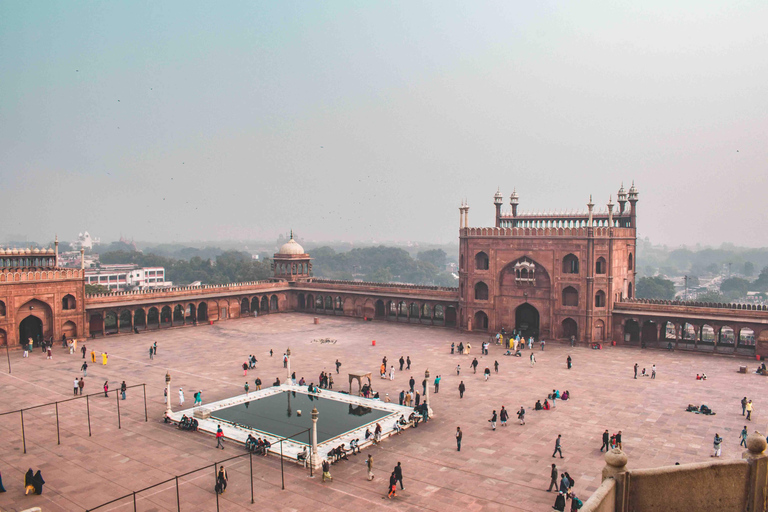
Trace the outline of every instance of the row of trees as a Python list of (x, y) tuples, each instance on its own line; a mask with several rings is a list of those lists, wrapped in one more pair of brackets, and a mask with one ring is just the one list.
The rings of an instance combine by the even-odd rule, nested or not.
[[(761, 270), (757, 279), (751, 280), (736, 276), (725, 279), (720, 284), (719, 291), (708, 291), (702, 294), (698, 294), (696, 300), (704, 302), (726, 302), (743, 300), (747, 295), (748, 291), (768, 292), (768, 265)], [(675, 298), (675, 288), (673, 282), (661, 276), (641, 277), (636, 284), (636, 297), (642, 298), (663, 299), (670, 300)], [(700, 280), (694, 276), (689, 278), (688, 285), (689, 289), (697, 287)]]
[[(399, 282), (445, 286), (456, 286), (457, 279), (450, 273), (443, 271), (448, 257), (443, 249), (436, 249), (419, 252), (414, 260), (406, 250), (392, 247), (380, 246), (350, 250), (346, 252), (337, 252), (328, 246), (312, 250), (314, 276), (322, 278), (348, 280), (360, 279), (377, 282)], [(267, 279), (272, 276), (271, 266), (272, 260), (268, 258), (253, 260), (250, 254), (238, 251), (222, 252), (213, 258), (192, 257), (188, 259), (180, 259), (149, 253), (121, 250), (102, 253), (99, 261), (103, 264), (136, 264), (142, 267), (151, 266), (163, 266), (166, 270), (166, 278), (181, 286), (198, 280), (205, 284), (220, 284)], [(90, 293), (99, 291), (94, 288)]]

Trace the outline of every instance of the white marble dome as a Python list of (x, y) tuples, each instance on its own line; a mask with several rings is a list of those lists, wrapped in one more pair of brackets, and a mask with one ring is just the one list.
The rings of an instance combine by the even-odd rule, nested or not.
[(281, 247), (278, 254), (287, 255), (300, 255), (305, 254), (303, 247), (299, 244), (291, 236), (291, 239)]

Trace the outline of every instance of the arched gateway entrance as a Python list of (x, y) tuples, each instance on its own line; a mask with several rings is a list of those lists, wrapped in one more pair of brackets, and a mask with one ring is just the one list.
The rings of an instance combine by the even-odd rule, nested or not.
[(535, 339), (539, 334), (539, 325), (540, 319), (538, 310), (535, 307), (528, 303), (524, 303), (517, 307), (515, 314), (515, 329), (519, 332), (521, 336), (528, 337), (533, 336)]
[(30, 337), (35, 344), (43, 338), (43, 324), (41, 319), (33, 315), (30, 315), (21, 322), (19, 326), (19, 339), (20, 343), (26, 343)]

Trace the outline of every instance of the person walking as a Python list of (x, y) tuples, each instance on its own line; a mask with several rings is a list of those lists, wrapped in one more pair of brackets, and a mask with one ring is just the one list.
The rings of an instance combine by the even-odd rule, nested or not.
[(520, 425), (525, 425), (525, 410), (522, 404), (520, 409), (517, 413), (518, 418), (520, 422)]
[(414, 377), (412, 375), (411, 378), (409, 380), (410, 391), (412, 392), (414, 391), (415, 381)]
[(392, 500), (392, 497), (397, 497), (396, 492), (397, 480), (394, 470), (390, 476), (389, 483), (389, 487), (388, 498)]
[(459, 363), (456, 367), (456, 372), (457, 376), (460, 375), (460, 365)]
[(501, 422), (501, 426), (504, 427), (506, 426), (509, 416), (508, 412), (503, 405), (502, 407), (499, 414), (499, 418)]
[(554, 458), (556, 453), (560, 453), (560, 458), (564, 458), (562, 454), (561, 447), (561, 436), (562, 435), (558, 434), (555, 444), (555, 448), (553, 452), (552, 457)]
[(228, 476), (224, 466), (221, 466), (217, 475), (217, 479), (216, 490), (218, 494), (223, 494), (226, 489), (228, 481)]
[(179, 406), (183, 406), (184, 404), (184, 396), (183, 389), (181, 388), (179, 388)]
[(427, 389), (426, 391), (428, 383), (425, 377), (422, 382), (422, 390), (423, 388), (422, 394), (426, 395), (427, 391)]
[(108, 385), (108, 381), (105, 381), (104, 386), (103, 384), (104, 393), (105, 397), (108, 397), (108, 391), (109, 389)]
[(615, 437), (615, 441), (618, 448), (622, 450), (623, 450), (622, 439), (622, 432), (623, 431), (619, 430)]
[(718, 433), (716, 433), (714, 437), (713, 445), (714, 449), (714, 453), (710, 456), (713, 457), (720, 457), (721, 455), (721, 448), (722, 438), (720, 437)]
[(499, 365), (498, 360), (494, 361), (494, 367), (495, 373), (498, 373)]
[(749, 400), (746, 406), (746, 412), (747, 414), (746, 419), (749, 421), (751, 421), (751, 415), (753, 411), (753, 409), (752, 400)]
[(74, 381), (74, 395), (77, 395), (78, 393), (78, 385), (79, 381), (78, 378), (75, 378)]
[(92, 350), (91, 353), (91, 357), (92, 363), (95, 363), (96, 361), (96, 357), (95, 350)]
[(154, 350), (153, 346), (150, 346), (149, 349), (149, 354), (150, 360), (153, 360), (154, 354)]
[(452, 342), (451, 345), (451, 355), (453, 355), (455, 350), (455, 342)]
[(223, 431), (220, 424), (217, 426), (216, 437), (217, 443), (216, 448), (221, 448), (223, 451), (224, 447), (223, 442), (224, 441), (223, 436)]
[(435, 377), (434, 386), (434, 392), (436, 395), (439, 391), (439, 386), (441, 378), (440, 374)]
[(102, 365), (107, 365), (108, 361), (108, 356), (107, 352), (103, 352), (102, 355)]
[(742, 412), (742, 416), (745, 416), (746, 406), (748, 402), (747, 397), (743, 397), (741, 401)]
[(491, 425), (493, 431), (495, 431), (496, 428), (497, 414), (496, 410), (493, 410), (491, 419), (488, 420)]
[(194, 394), (194, 401), (193, 406), (203, 405), (202, 404), (202, 390), (199, 390), (198, 392)]
[(326, 458), (322, 463), (322, 481), (325, 482), (327, 478), (328, 480), (332, 481), (332, 477), (330, 473), (330, 464)]
[(87, 349), (86, 348), (85, 343), (81, 348), (82, 355), (82, 359), (85, 359)]
[(396, 479), (400, 484), (401, 490), (404, 490), (403, 481), (401, 462), (397, 462), (397, 464), (394, 468), (394, 472)]
[(342, 364), (338, 359), (336, 359), (335, 364), (336, 369), (336, 373), (339, 374), (339, 371)]
[(651, 379), (655, 379), (656, 377), (656, 364), (652, 365)]
[(246, 381), (244, 385), (245, 394), (248, 395), (249, 393), (249, 385), (247, 381)]
[(157, 354), (157, 344), (156, 340), (153, 344), (153, 350), (155, 357)]
[(399, 359), (399, 368), (402, 372), (405, 364), (405, 360), (403, 356), (401, 355)]
[(261, 380), (258, 376), (255, 380), (256, 391), (261, 390), (262, 381)]
[(85, 379), (81, 377), (78, 382), (78, 384), (79, 394), (82, 395), (83, 389), (85, 384), (84, 380)]
[(634, 366), (634, 379), (637, 379), (638, 367), (639, 367), (638, 363), (635, 363)]
[(390, 368), (390, 379), (391, 381), (394, 380), (395, 372), (394, 365), (391, 365)]
[(540, 343), (541, 347), (541, 351), (544, 351), (545, 344), (545, 340), (543, 338)]
[(530, 354), (530, 366), (532, 367), (534, 366), (536, 361), (535, 356), (535, 355), (532, 351)]
[(47, 359), (52, 359), (52, 349), (50, 345), (49, 345), (46, 350), (47, 352)]
[(406, 370), (410, 370), (411, 368), (411, 362), (409, 354), (407, 357), (406, 355)]
[(487, 382), (491, 374), (490, 368), (486, 367), (484, 371), (485, 382), (486, 380)]
[(572, 359), (570, 355), (568, 355), (567, 360), (567, 369), (569, 369), (569, 371), (572, 367)]
[(463, 434), (459, 426), (457, 429), (455, 435), (457, 446), (457, 451), (461, 451), (461, 445)]
[(609, 447), (610, 437), (609, 431), (607, 428), (602, 435), (602, 444), (600, 450), (601, 454), (604, 448), (607, 452), (609, 450), (610, 446)]
[(746, 441), (748, 434), (747, 426), (745, 425), (740, 434), (741, 439), (740, 444), (740, 446), (745, 446), (743, 447), (747, 448), (747, 444)]
[(28, 358), (29, 352), (29, 346), (26, 344), (24, 344), (23, 347), (23, 358)]
[(556, 466), (556, 464), (552, 463), (551, 466), (551, 474), (550, 476), (551, 480), (550, 485), (547, 491), (550, 493), (553, 487), (554, 487), (556, 491), (558, 488), (558, 470)]
[(88, 366), (87, 361), (86, 362), (85, 360), (81, 366), (81, 371), (83, 372), (83, 376), (86, 377), (87, 377), (87, 370)]
[(460, 395), (460, 399), (463, 398), (463, 395), (466, 389), (464, 384), (462, 380), (459, 385), (458, 388)]
[(247, 362), (243, 362), (242, 366), (244, 374), (244, 377), (247, 377), (248, 364)]
[(368, 481), (372, 481), (374, 479), (373, 466), (373, 459), (372, 455), (368, 454), (368, 457), (366, 462), (367, 466), (367, 477)]
[(122, 400), (126, 400), (126, 396), (127, 386), (125, 381), (122, 381), (120, 390), (121, 394)]
[(479, 363), (478, 362), (477, 358), (474, 358), (471, 364), (471, 366), (473, 369), (473, 373), (476, 374), (476, 370)]

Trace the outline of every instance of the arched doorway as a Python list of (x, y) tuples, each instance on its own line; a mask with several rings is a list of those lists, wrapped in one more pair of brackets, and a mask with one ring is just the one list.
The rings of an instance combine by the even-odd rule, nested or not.
[(260, 311), (268, 313), (269, 311), (269, 300), (266, 295), (261, 298), (261, 300)]
[(134, 328), (137, 329), (146, 330), (146, 317), (145, 312), (143, 308), (140, 308), (134, 311)]
[(647, 321), (643, 323), (642, 329), (642, 333), (641, 342), (658, 342), (658, 324), (653, 321)]
[(563, 320), (561, 325), (562, 327), (563, 339), (570, 339), (572, 335), (574, 338), (578, 340), (578, 326), (575, 320), (571, 318), (567, 318)]
[(528, 303), (519, 305), (515, 312), (515, 330), (522, 336), (526, 338), (532, 336), (535, 338), (539, 335), (539, 324), (540, 318), (538, 310), (535, 307)]
[(62, 334), (69, 339), (73, 338), (77, 336), (77, 328), (75, 323), (71, 321), (66, 321), (62, 327)]
[[(4, 346), (8, 343), (7, 338), (7, 336), (5, 330), (1, 329), (0, 330), (0, 346)], [(20, 342), (21, 344), (21, 339)]]
[(277, 312), (278, 310), (278, 299), (276, 295), (272, 295), (270, 299), (270, 311)]
[(207, 309), (207, 302), (203, 302), (199, 304), (197, 312), (198, 312), (197, 316), (199, 320), (204, 322), (208, 320)]
[(385, 306), (383, 301), (379, 299), (379, 300), (376, 301), (375, 306), (375, 310), (374, 317), (377, 319), (385, 318), (386, 314)]
[(243, 298), (241, 301), (241, 306), (240, 310), (241, 316), (247, 315), (249, 312), (249, 302), (247, 298)]
[(488, 317), (486, 313), (482, 311), (479, 311), (474, 314), (473, 330), (482, 331), (488, 329)]
[(95, 313), (90, 315), (89, 322), (89, 332), (93, 335), (100, 332), (103, 336), (103, 324), (104, 320), (101, 313)]
[(116, 313), (112, 311), (106, 313), (104, 320), (105, 335), (110, 334), (114, 334), (118, 332), (118, 317)]
[(298, 296), (298, 309), (300, 310), (304, 310), (305, 308), (305, 299), (306, 301), (304, 294), (301, 294), (301, 292)]
[(630, 320), (625, 321), (624, 330), (624, 341), (632, 343), (639, 343), (640, 339), (640, 330), (639, 323), (635, 320)]
[(195, 324), (197, 321), (197, 309), (195, 303), (188, 303), (187, 307), (185, 312), (186, 318), (185, 322), (189, 324)]
[(596, 320), (594, 328), (594, 335), (593, 337), (594, 341), (600, 342), (605, 340), (605, 323), (601, 320)]
[(455, 307), (451, 306), (445, 307), (445, 319), (444, 321), (446, 326), (452, 327), (456, 326), (456, 318), (457, 316)]
[(155, 307), (151, 307), (148, 312), (147, 317), (147, 328), (153, 328), (157, 329), (160, 325), (160, 317), (158, 309)]
[(37, 342), (43, 338), (43, 324), (41, 319), (33, 315), (31, 315), (22, 320), (19, 326), (19, 340), (27, 341), (30, 337), (34, 342)]

